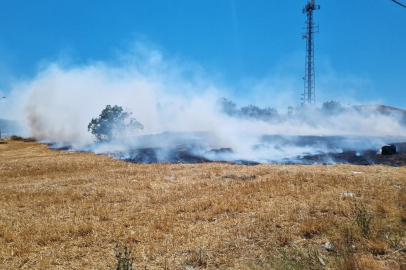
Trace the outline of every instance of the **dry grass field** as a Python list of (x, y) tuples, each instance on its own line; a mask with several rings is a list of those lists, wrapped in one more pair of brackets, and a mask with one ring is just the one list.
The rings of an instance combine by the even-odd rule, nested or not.
[[(117, 267), (115, 245), (126, 246), (132, 251), (133, 269), (406, 269), (406, 167), (336, 165), (332, 166), (269, 165), (245, 166), (217, 163), (195, 164), (133, 164), (94, 154), (52, 150), (39, 143), (7, 140), (7, 144), (0, 144), (0, 269), (108, 269)], [(332, 247), (328, 251), (325, 246), (328, 241)]]

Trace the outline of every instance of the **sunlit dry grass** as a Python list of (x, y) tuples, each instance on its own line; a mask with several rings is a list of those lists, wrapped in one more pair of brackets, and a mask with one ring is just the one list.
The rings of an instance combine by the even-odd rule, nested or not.
[[(0, 145), (0, 269), (107, 269), (108, 265), (115, 267), (114, 247), (116, 243), (128, 246), (133, 252), (135, 269), (324, 269), (405, 269), (406, 179), (406, 168), (340, 165), (334, 166), (296, 166), (273, 165), (243, 166), (217, 163), (197, 164), (133, 164), (94, 154), (49, 150), (46, 145), (33, 142), (10, 141)], [(329, 241), (336, 249), (330, 252), (323, 246)], [(325, 268), (319, 258), (324, 259)]]

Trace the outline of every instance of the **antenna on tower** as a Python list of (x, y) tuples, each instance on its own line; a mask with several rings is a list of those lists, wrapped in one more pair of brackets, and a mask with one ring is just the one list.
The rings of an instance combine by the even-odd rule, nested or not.
[(305, 22), (307, 25), (306, 29), (306, 33), (303, 32), (302, 39), (306, 39), (306, 52), (305, 67), (304, 86), (304, 93), (302, 99), (304, 104), (315, 104), (316, 100), (315, 89), (315, 77), (314, 54), (314, 41), (313, 34), (319, 32), (319, 25), (315, 26), (313, 22), (313, 10), (320, 10), (320, 5), (315, 5), (315, 0), (312, 0), (307, 2), (306, 6), (302, 10), (303, 14), (307, 13), (307, 21)]

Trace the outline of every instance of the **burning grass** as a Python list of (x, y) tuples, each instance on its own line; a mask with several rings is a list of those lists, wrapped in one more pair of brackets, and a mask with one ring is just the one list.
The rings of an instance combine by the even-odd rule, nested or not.
[[(35, 142), (10, 141), (0, 146), (0, 269), (105, 269), (116, 266), (115, 249), (117, 243), (131, 248), (134, 269), (325, 269), (405, 269), (406, 189), (406, 167), (336, 165), (332, 166), (269, 165), (243, 166), (218, 163), (194, 164), (158, 164), (152, 165), (127, 163), (104, 156), (47, 149), (47, 146)], [(328, 241), (331, 247), (328, 251), (325, 246)]]

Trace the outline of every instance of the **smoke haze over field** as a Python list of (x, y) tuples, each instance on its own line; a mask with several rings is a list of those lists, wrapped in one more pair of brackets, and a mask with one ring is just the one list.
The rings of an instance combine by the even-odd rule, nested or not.
[[(91, 119), (97, 117), (106, 105), (118, 105), (131, 111), (136, 119), (144, 125), (144, 130), (139, 131), (138, 135), (156, 134), (167, 131), (178, 132), (206, 132), (209, 147), (231, 147), (239, 158), (245, 157), (254, 159), (258, 153), (252, 151), (252, 146), (261, 143), (261, 135), (303, 135), (332, 136), (337, 135), (382, 137), (389, 136), (398, 137), (406, 134), (405, 126), (401, 124), (402, 115), (398, 112), (382, 114), (370, 109), (359, 110), (354, 108), (349, 108), (340, 114), (332, 116), (324, 116), (317, 110), (306, 110), (302, 115), (286, 116), (279, 106), (280, 115), (276, 121), (265, 121), (248, 118), (229, 116), (219, 111), (216, 101), (226, 93), (225, 86), (218, 86), (196, 66), (175, 61), (165, 60), (159, 51), (150, 51), (141, 46), (136, 53), (125, 56), (119, 64), (113, 64), (98, 62), (80, 66), (65, 66), (54, 63), (46, 66), (34, 79), (15, 84), (7, 106), (2, 112), (25, 123), (26, 134), (45, 141), (70, 143), (77, 150), (93, 142), (93, 138), (86, 128)], [(111, 148), (141, 147), (135, 137), (128, 137), (123, 140), (112, 144)], [(311, 151), (311, 149), (291, 149), (290, 154)], [(274, 100), (270, 107), (284, 104), (284, 100)], [(287, 101), (284, 108), (295, 106)], [(265, 96), (266, 100), (272, 100), (272, 96)], [(261, 89), (261, 93), (266, 93), (266, 89)], [(274, 155), (287, 153), (280, 151)], [(297, 89), (299, 95), (302, 89)], [(249, 104), (238, 104), (242, 106)]]

